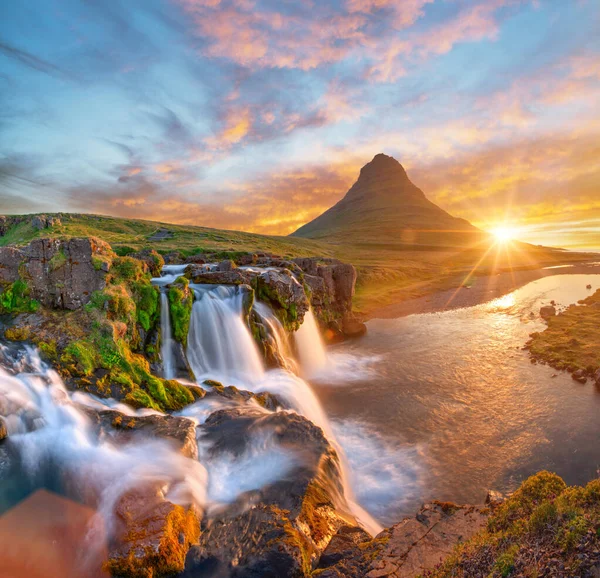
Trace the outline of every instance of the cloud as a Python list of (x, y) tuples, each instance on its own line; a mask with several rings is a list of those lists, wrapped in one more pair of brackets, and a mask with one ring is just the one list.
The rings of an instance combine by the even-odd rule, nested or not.
[(64, 80), (75, 80), (74, 76), (55, 65), (26, 51), (17, 48), (8, 44), (0, 42), (0, 53), (7, 57), (12, 59), (33, 70)]
[(237, 0), (206, 1), (202, 0), (180, 0), (180, 5), (193, 17), (202, 54), (209, 57), (224, 59), (255, 70), (263, 68), (290, 68), (306, 71), (354, 57), (369, 60), (369, 76), (372, 80), (388, 82), (402, 76), (412, 60), (420, 61), (433, 55), (446, 53), (458, 42), (495, 38), (498, 28), (495, 18), (496, 11), (511, 0), (486, 0), (462, 10), (453, 18), (417, 33), (401, 34), (425, 15), (425, 8), (432, 0), (404, 0), (398, 3), (387, 0), (348, 0), (342, 5), (329, 1), (306, 4), (291, 11), (288, 4), (275, 5), (264, 1), (248, 2)]

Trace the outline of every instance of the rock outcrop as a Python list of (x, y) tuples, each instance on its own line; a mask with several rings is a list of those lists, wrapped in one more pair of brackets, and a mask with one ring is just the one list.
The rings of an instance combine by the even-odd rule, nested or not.
[(391, 528), (385, 530), (372, 540), (365, 533), (353, 528), (341, 528), (320, 558), (318, 578), (415, 578), (434, 568), (450, 554), (457, 545), (468, 540), (485, 526), (488, 518), (489, 510), (468, 506), (456, 506), (452, 504), (434, 502), (424, 505), (415, 517), (407, 518)]
[(214, 412), (203, 426), (203, 442), (207, 444), (210, 458), (226, 455), (241, 455), (251, 450), (254, 440), (260, 440), (290, 455), (293, 466), (280, 480), (240, 496), (235, 503), (214, 514), (209, 524), (204, 527), (198, 545), (191, 548), (186, 563), (186, 576), (253, 576), (267, 578), (302, 577), (310, 575), (314, 563), (338, 528), (353, 522), (353, 517), (345, 512), (339, 473), (338, 457), (321, 430), (302, 416), (288, 412), (265, 413), (254, 408), (237, 408)]
[(77, 309), (88, 302), (93, 291), (104, 289), (106, 273), (109, 269), (110, 256), (112, 252), (109, 245), (102, 241), (94, 238), (73, 238), (68, 240), (50, 239), (36, 239), (23, 248), (9, 247), (0, 247), (0, 284), (10, 284), (20, 279), (28, 285), (29, 296), (48, 308), (68, 309), (72, 310)]

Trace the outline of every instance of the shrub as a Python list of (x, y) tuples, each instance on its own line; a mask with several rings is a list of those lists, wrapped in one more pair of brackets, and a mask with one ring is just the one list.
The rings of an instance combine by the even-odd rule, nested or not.
[(39, 307), (39, 302), (30, 298), (30, 291), (26, 282), (19, 278), (13, 283), (5, 287), (4, 291), (0, 295), (0, 313), (7, 313), (12, 314), (30, 312), (35, 312)]

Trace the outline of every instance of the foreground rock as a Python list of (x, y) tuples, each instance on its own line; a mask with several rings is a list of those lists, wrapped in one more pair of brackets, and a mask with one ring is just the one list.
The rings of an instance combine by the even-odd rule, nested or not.
[(115, 509), (115, 514), (118, 526), (111, 544), (108, 559), (104, 566), (113, 576), (132, 578), (138, 578), (169, 576), (179, 573), (184, 570), (185, 558), (191, 545), (197, 542), (200, 531), (199, 520), (193, 508), (185, 508), (167, 501), (159, 487), (154, 485), (134, 490), (121, 497)]
[(203, 440), (208, 446), (208, 457), (214, 459), (221, 455), (239, 456), (251, 451), (256, 443), (267, 445), (270, 451), (283, 452), (294, 460), (289, 470), (279, 481), (267, 484), (260, 489), (245, 493), (232, 504), (212, 513), (210, 522), (205, 524), (198, 546), (191, 547), (186, 563), (186, 576), (235, 576), (272, 578), (303, 577), (309, 575), (319, 555), (342, 525), (355, 524), (352, 516), (346, 512), (340, 479), (338, 457), (320, 429), (298, 414), (283, 412), (267, 413), (251, 408), (236, 408), (214, 412), (203, 426)]
[(471, 506), (458, 506), (436, 502), (425, 504), (414, 518), (408, 518), (381, 533), (372, 541), (367, 534), (355, 528), (344, 528), (340, 529), (323, 554), (319, 563), (319, 578), (414, 578), (434, 568), (450, 554), (457, 545), (468, 540), (485, 526), (488, 518), (488, 511)]

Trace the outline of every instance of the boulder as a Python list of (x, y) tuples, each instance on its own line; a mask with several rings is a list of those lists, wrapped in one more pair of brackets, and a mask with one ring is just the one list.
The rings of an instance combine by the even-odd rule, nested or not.
[(556, 307), (552, 305), (547, 305), (549, 306), (545, 306), (541, 307), (540, 311), (540, 315), (543, 319), (547, 320), (554, 316), (557, 314)]
[(583, 384), (587, 383), (587, 376), (585, 371), (581, 369), (579, 369), (572, 373), (572, 379), (576, 381)]
[(362, 322), (355, 319), (351, 317), (352, 318), (345, 318), (342, 323), (342, 331), (345, 336), (351, 338), (364, 336), (367, 332), (366, 324)]
[(277, 481), (244, 494), (235, 502), (213, 515), (205, 525), (198, 546), (191, 547), (187, 558), (185, 576), (193, 577), (202, 575), (277, 578), (310, 576), (314, 562), (341, 526), (355, 523), (343, 499), (338, 456), (323, 434), (322, 430), (300, 415), (286, 412), (266, 413), (250, 406), (216, 411), (208, 418), (202, 428), (209, 458), (215, 458), (221, 455), (241, 455), (247, 451), (254, 440), (269, 440), (294, 457), (294, 464), (289, 472)]

